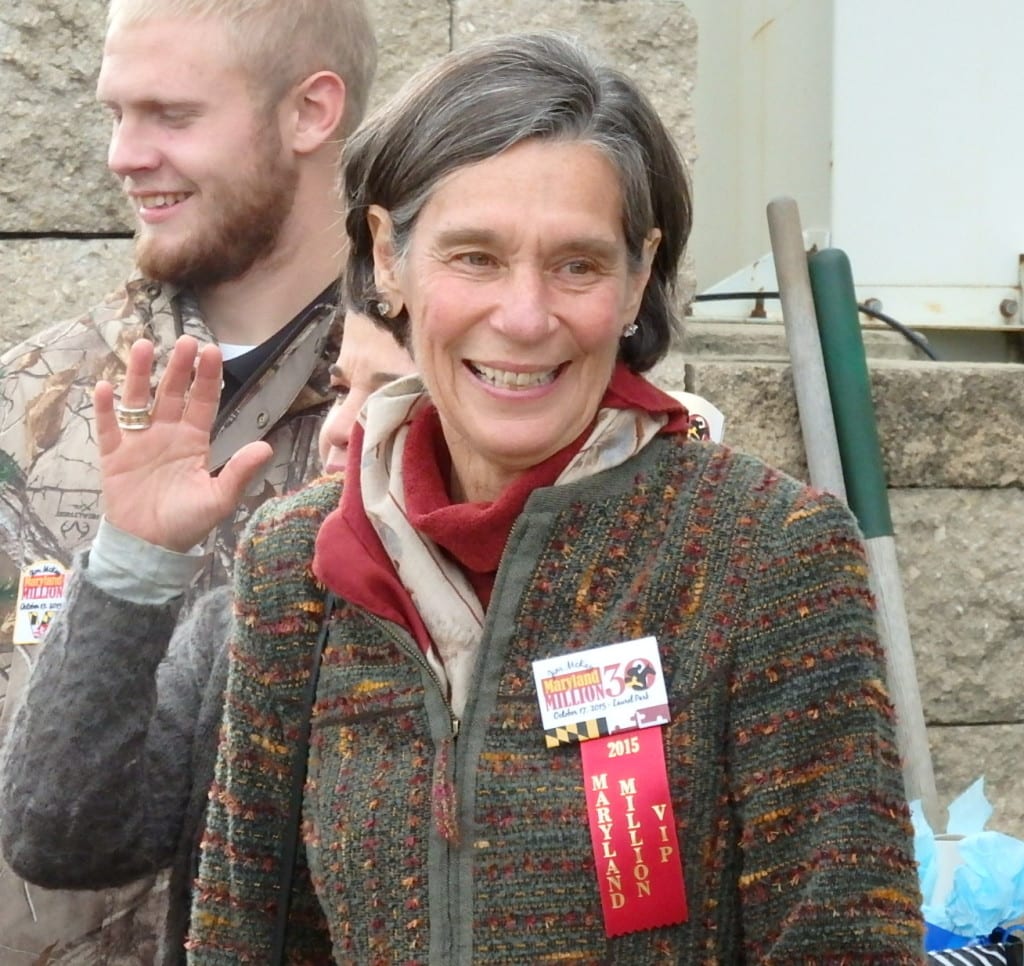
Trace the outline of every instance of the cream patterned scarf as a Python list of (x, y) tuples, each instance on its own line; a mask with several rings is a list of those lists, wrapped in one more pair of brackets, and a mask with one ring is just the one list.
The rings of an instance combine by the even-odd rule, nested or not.
[[(448, 685), (450, 703), (457, 717), (463, 710), (484, 624), (483, 607), (464, 573), (432, 540), (416, 530), (408, 520), (404, 495), (403, 456), (410, 423), (430, 401), (419, 376), (409, 376), (392, 383), (371, 395), (359, 417), (365, 432), (359, 476), (365, 511), (397, 573), (423, 619), (437, 652), (426, 655), (440, 680)], [(645, 447), (666, 423), (668, 417), (635, 410), (606, 408), (599, 411), (592, 431), (584, 445), (556, 480), (556, 485), (573, 482), (622, 464)]]

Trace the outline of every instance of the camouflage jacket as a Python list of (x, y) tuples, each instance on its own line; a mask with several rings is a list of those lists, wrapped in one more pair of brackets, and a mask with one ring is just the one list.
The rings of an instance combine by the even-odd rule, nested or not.
[[(0, 736), (4, 736), (40, 645), (26, 642), (41, 634), (61, 600), (59, 588), (51, 608), (45, 597), (76, 549), (93, 540), (101, 512), (98, 458), (92, 423), (92, 390), (98, 379), (121, 382), (129, 346), (142, 336), (157, 344), (157, 378), (170, 347), (181, 333), (193, 335), (203, 344), (214, 341), (189, 294), (145, 279), (133, 279), (104, 303), (78, 320), (53, 325), (0, 357)], [(274, 456), (234, 518), (210, 536), (205, 563), (193, 592), (226, 582), (236, 539), (251, 512), (268, 497), (299, 487), (318, 471), (317, 434), (330, 397), (328, 367), (337, 357), (339, 335), (333, 299), (322, 298), (305, 309), (310, 322), (253, 374), (215, 425), (212, 463), (219, 466), (244, 443), (263, 437), (273, 446)], [(106, 892), (55, 892), (30, 887), (0, 861), (0, 966), (56, 963), (95, 966), (140, 966), (153, 963), (163, 916), (163, 882), (146, 881)], [(43, 604), (25, 598), (42, 595)]]

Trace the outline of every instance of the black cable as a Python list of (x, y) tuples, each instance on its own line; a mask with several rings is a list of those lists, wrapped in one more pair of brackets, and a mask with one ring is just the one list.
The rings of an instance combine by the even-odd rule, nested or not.
[[(865, 304), (858, 303), (858, 311), (887, 325), (904, 337), (933, 361), (940, 361), (940, 358), (931, 346), (926, 337), (906, 326), (890, 316)], [(780, 299), (780, 293), (768, 291), (721, 293), (707, 293), (694, 296), (693, 301), (718, 301)]]
[(866, 304), (858, 304), (859, 311), (886, 324), (902, 335), (934, 361), (940, 361), (938, 354), (933, 350), (926, 337), (904, 325), (885, 313), (870, 307)]
[(695, 295), (692, 301), (718, 301), (741, 300), (754, 300), (767, 298), (776, 299), (780, 298), (780, 292), (764, 291), (758, 291), (756, 292), (720, 293), (707, 293)]

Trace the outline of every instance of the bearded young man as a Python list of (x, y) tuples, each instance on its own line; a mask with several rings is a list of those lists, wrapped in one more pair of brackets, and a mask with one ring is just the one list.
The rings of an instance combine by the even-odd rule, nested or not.
[[(298, 486), (317, 472), (317, 432), (331, 398), (328, 368), (338, 354), (338, 328), (334, 323), (344, 251), (335, 180), (341, 144), (363, 115), (375, 66), (376, 45), (362, 0), (111, 0), (97, 96), (113, 119), (108, 161), (137, 217), (136, 272), (114, 296), (74, 321), (53, 326), (7, 352), (0, 362), (0, 554), (8, 587), (0, 649), (0, 737), (4, 736), (46, 627), (63, 602), (64, 575), (75, 550), (93, 540), (100, 517), (98, 460), (92, 433), (92, 389), (99, 378), (120, 382), (130, 345), (140, 336), (152, 340), (161, 359), (182, 333), (219, 344), (226, 359), (220, 409), (214, 428), (212, 462), (219, 467), (243, 444), (262, 437), (274, 450), (236, 516), (211, 536), (196, 591), (225, 581), (237, 534), (249, 513), (267, 497)], [(115, 892), (50, 892), (29, 886), (0, 864), (0, 963), (139, 964), (154, 962), (161, 912), (161, 895), (148, 880)], [(125, 410), (122, 425), (145, 425), (146, 413)]]

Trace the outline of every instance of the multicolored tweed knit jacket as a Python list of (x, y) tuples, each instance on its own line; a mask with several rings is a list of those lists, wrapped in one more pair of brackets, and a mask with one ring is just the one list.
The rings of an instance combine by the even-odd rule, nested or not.
[[(471, 696), (458, 727), (422, 655), (407, 633), (342, 601), (333, 614), (314, 714), (303, 823), (304, 857), (296, 882), (288, 950), (291, 963), (391, 964), (550, 963), (608, 964), (922, 963), (917, 877), (861, 542), (844, 507), (749, 458), (712, 445), (662, 436), (628, 464), (579, 483), (535, 492), (513, 530), (498, 574)], [(324, 594), (308, 571), (317, 527), (340, 498), (337, 483), (317, 486), (261, 510), (237, 566), (238, 611), (225, 721), (193, 914), (190, 958), (195, 964), (266, 963), (276, 902), (277, 852), (287, 808), (290, 758)], [(690, 912), (684, 925), (606, 940), (585, 811), (579, 748), (545, 749), (531, 669), (534, 659), (653, 634), (659, 640), (673, 717), (664, 739)], [(453, 787), (457, 835), (439, 835), (436, 804)]]

